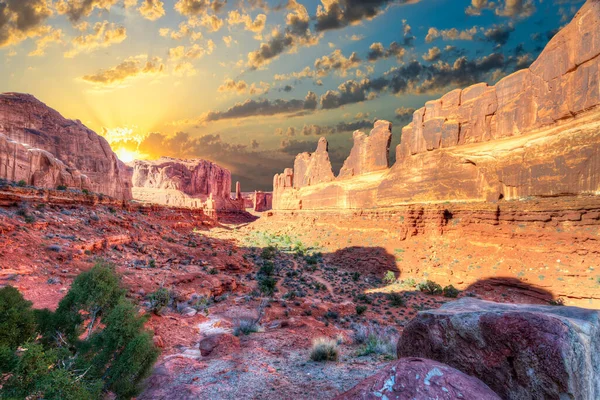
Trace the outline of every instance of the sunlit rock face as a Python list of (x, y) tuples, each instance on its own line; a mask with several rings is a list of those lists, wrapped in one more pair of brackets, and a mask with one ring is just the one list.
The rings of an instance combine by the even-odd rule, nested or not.
[(61, 185), (88, 190), (124, 200), (131, 199), (131, 186), (123, 165), (118, 159), (105, 139), (86, 127), (81, 122), (66, 119), (31, 95), (14, 93), (0, 93), (0, 178), (12, 180), (23, 180), (28, 184), (44, 187), (54, 187)]
[(196, 159), (184, 160), (167, 157), (163, 157), (156, 160), (136, 160), (130, 164), (132, 168), (132, 190), (134, 199), (147, 202), (179, 207), (208, 208), (219, 210), (243, 210), (243, 199), (231, 199), (231, 172), (210, 161)]
[[(496, 201), (500, 199), (517, 199), (533, 196), (596, 194), (600, 189), (600, 2), (588, 0), (570, 23), (553, 38), (531, 67), (509, 75), (493, 86), (483, 83), (452, 91), (416, 110), (411, 123), (402, 129), (401, 144), (396, 148), (396, 164), (387, 169), (389, 122), (377, 121), (370, 135), (355, 131), (353, 149), (337, 177), (319, 174), (305, 167), (314, 157), (325, 160), (322, 144), (314, 154), (304, 153), (298, 156), (293, 168), (274, 178), (274, 209), (345, 209), (383, 207), (423, 202), (468, 201)], [(286, 182), (292, 176), (293, 186)]]

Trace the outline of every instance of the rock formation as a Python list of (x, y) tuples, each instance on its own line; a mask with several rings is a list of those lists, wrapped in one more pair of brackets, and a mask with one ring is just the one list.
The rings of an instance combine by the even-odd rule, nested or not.
[(389, 148), (391, 143), (392, 133), (391, 135), (392, 124), (387, 121), (381, 120), (375, 122), (374, 128), (368, 136), (360, 131), (354, 131), (353, 136), (354, 144), (349, 156), (345, 161), (339, 173), (338, 177), (350, 177), (389, 168)]
[(132, 164), (133, 171), (132, 176), (132, 188), (133, 198), (140, 201), (180, 207), (201, 208), (223, 211), (234, 211), (243, 210), (243, 199), (231, 199), (231, 172), (209, 161), (199, 159), (183, 160), (167, 157), (163, 157), (155, 161), (143, 160), (135, 160)]
[(490, 400), (501, 400), (496, 394), (481, 381), (458, 370), (438, 362), (421, 358), (403, 358), (390, 364), (375, 375), (364, 380), (347, 392), (337, 396), (335, 400), (372, 400), (385, 399), (394, 400), (417, 399), (435, 399), (444, 400), (467, 399)]
[(325, 138), (321, 138), (318, 143), (315, 153), (301, 153), (296, 158), (294, 164), (293, 187), (300, 188), (326, 182), (331, 182), (334, 178), (328, 152), (328, 144)]
[(480, 379), (503, 398), (524, 400), (531, 399), (557, 399), (569, 398), (587, 400), (600, 399), (600, 311), (581, 308), (498, 303), (468, 298), (463, 298), (458, 301), (447, 303), (437, 310), (423, 311), (405, 327), (398, 345), (398, 357), (423, 357), (442, 362)]
[[(595, 194), (600, 191), (600, 30), (600, 1), (588, 0), (570, 23), (554, 36), (531, 67), (506, 76), (494, 86), (481, 83), (452, 91), (415, 111), (412, 122), (402, 129), (401, 143), (396, 150), (396, 163), (391, 169), (384, 169), (388, 143), (385, 136), (385, 121), (378, 121), (370, 138), (355, 132), (355, 144), (338, 177), (309, 171), (305, 165), (314, 158), (329, 160), (322, 142), (312, 157), (307, 153), (298, 156), (293, 169), (274, 179), (274, 209), (341, 209), (386, 207), (420, 202), (471, 201), (496, 201), (500, 199), (519, 199), (531, 196), (545, 196)], [(286, 184), (289, 175), (293, 176), (293, 185)]]
[(267, 211), (272, 209), (272, 193), (264, 192), (260, 191), (256, 191), (253, 196), (253, 207), (254, 211), (258, 212), (262, 212)]
[(31, 95), (12, 93), (0, 94), (0, 170), (0, 178), (12, 180), (23, 180), (28, 184), (52, 188), (62, 185), (93, 191), (123, 200), (131, 199), (130, 184), (122, 165), (106, 140), (77, 121), (66, 119)]

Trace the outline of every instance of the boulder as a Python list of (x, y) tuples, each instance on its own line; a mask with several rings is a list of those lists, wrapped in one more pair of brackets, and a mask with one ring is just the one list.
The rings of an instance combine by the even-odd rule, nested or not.
[(376, 374), (362, 381), (352, 389), (336, 397), (335, 400), (379, 400), (383, 399), (394, 400), (428, 400), (432, 399), (443, 400), (467, 399), (488, 400), (500, 400), (499, 396), (478, 379), (467, 375), (458, 370), (438, 362), (422, 358), (403, 358), (390, 364)]
[(221, 356), (226, 355), (238, 350), (240, 345), (239, 338), (229, 333), (220, 333), (208, 336), (202, 339), (199, 344), (199, 348), (200, 352), (203, 357), (214, 356)]
[(405, 328), (398, 344), (398, 357), (423, 357), (442, 362), (480, 379), (504, 399), (526, 400), (543, 399), (572, 399), (591, 400), (600, 398), (600, 311), (581, 308), (516, 304), (502, 304), (470, 298), (464, 298), (444, 305), (439, 309), (420, 312)]
[[(7, 146), (0, 144), (0, 178), (11, 179), (18, 176), (29, 184), (38, 186), (54, 188), (59, 184), (104, 194), (122, 200), (131, 200), (131, 186), (127, 172), (105, 139), (86, 127), (81, 122), (67, 119), (31, 95), (16, 93), (2, 93), (0, 97), (0, 134), (17, 145), (8, 144), (12, 149), (17, 148), (17, 153), (7, 154)], [(25, 146), (29, 149), (28, 153), (18, 146)]]

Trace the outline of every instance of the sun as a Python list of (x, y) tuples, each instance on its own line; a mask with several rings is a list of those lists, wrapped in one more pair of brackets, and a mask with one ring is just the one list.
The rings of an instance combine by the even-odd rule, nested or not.
[(125, 163), (128, 163), (138, 158), (139, 158), (140, 154), (137, 152), (128, 150), (124, 148), (120, 148), (115, 150), (115, 152), (118, 158)]

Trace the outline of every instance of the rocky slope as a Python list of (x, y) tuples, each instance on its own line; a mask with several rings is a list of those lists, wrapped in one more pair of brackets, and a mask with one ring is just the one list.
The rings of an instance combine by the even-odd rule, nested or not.
[(338, 177), (333, 176), (324, 138), (314, 154), (303, 153), (297, 157), (293, 169), (274, 177), (274, 209), (349, 209), (396, 206), (401, 204), (454, 201), (496, 201), (500, 199), (519, 199), (529, 196), (575, 195), (600, 192), (600, 95), (599, 74), (600, 56), (600, 1), (588, 0), (570, 23), (553, 38), (531, 67), (505, 77), (494, 86), (482, 83), (453, 91), (415, 111), (412, 123), (402, 129), (402, 140), (396, 151), (396, 163), (391, 169), (386, 168), (390, 123), (379, 120), (368, 137), (361, 133), (354, 133), (354, 146)]
[(57, 112), (30, 95), (15, 93), (2, 93), (0, 97), (0, 178), (19, 181), (24, 180), (26, 184), (51, 188), (61, 185), (88, 190), (124, 200), (131, 199), (130, 182), (122, 165), (106, 140), (77, 121), (66, 119)]
[(184, 160), (167, 157), (163, 157), (157, 160), (137, 160), (132, 163), (132, 191), (134, 199), (141, 201), (178, 207), (205, 208), (212, 210), (221, 210), (228, 211), (243, 210), (243, 204), (241, 199), (231, 200), (231, 172), (214, 163), (201, 159)]

